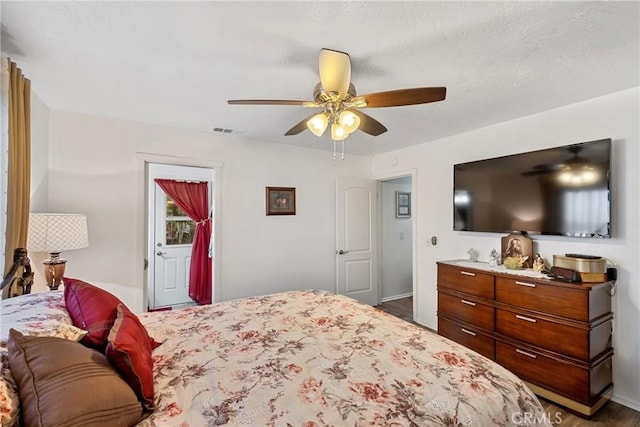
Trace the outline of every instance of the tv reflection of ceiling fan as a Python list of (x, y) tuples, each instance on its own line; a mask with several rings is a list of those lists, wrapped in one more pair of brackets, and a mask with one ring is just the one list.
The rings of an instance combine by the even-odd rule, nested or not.
[(533, 170), (521, 173), (522, 176), (528, 176), (543, 175), (558, 172), (568, 167), (577, 167), (585, 163), (585, 160), (579, 157), (579, 153), (583, 147), (579, 146), (568, 146), (567, 151), (572, 152), (574, 156), (565, 161), (561, 162), (547, 163), (543, 163), (533, 166)]
[(321, 112), (315, 112), (295, 125), (284, 134), (288, 136), (296, 135), (307, 129), (320, 138), (330, 125), (332, 140), (341, 142), (357, 129), (373, 136), (378, 136), (388, 130), (384, 125), (372, 117), (360, 111), (359, 108), (375, 108), (404, 106), (436, 102), (444, 100), (446, 96), (446, 87), (430, 87), (412, 88), (373, 93), (357, 96), (355, 87), (351, 82), (351, 63), (349, 54), (329, 49), (321, 49), (319, 56), (319, 72), (320, 82), (315, 86), (313, 94), (313, 101), (295, 100), (266, 100), (262, 99), (228, 100), (231, 105), (295, 105), (310, 108), (320, 108)]
[(565, 161), (553, 163), (543, 163), (534, 166), (532, 171), (523, 172), (521, 176), (531, 176), (552, 174), (556, 175), (559, 182), (565, 185), (574, 186), (580, 186), (592, 184), (598, 180), (599, 174), (597, 168), (579, 155), (580, 151), (584, 148), (581, 146), (570, 146), (566, 149), (574, 155)]

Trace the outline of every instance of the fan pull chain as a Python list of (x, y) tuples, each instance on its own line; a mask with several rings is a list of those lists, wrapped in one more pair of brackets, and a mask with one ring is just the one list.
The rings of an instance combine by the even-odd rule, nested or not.
[[(333, 160), (335, 161), (337, 158), (337, 141), (335, 140), (333, 140)], [(345, 156), (345, 145), (344, 140), (341, 140), (341, 160), (344, 160)]]

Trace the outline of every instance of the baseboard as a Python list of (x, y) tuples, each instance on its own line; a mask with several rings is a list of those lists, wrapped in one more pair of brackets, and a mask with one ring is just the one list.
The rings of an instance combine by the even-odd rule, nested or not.
[(428, 330), (432, 332), (437, 334), (437, 327), (434, 327), (429, 324), (430, 323), (425, 322), (421, 319), (414, 319), (414, 322)]
[(408, 297), (410, 297), (414, 294), (411, 292), (407, 293), (398, 295), (385, 297), (381, 298), (381, 301), (382, 303), (391, 301)]
[(625, 406), (634, 410), (640, 412), (640, 404), (637, 402), (626, 399), (616, 395), (615, 396), (615, 392), (611, 399), (613, 401), (621, 405)]

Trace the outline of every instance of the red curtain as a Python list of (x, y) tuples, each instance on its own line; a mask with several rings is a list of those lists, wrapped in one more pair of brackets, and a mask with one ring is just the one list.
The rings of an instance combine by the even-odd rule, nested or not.
[(192, 247), (192, 253), (190, 269), (189, 296), (200, 305), (212, 303), (212, 274), (211, 261), (209, 257), (209, 246), (212, 230), (211, 221), (209, 217), (208, 186), (207, 182), (189, 182), (164, 179), (154, 179), (161, 188), (196, 224)]

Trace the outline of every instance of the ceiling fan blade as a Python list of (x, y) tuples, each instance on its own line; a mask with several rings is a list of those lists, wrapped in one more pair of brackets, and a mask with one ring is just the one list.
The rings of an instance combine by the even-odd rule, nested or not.
[(348, 92), (351, 76), (351, 64), (349, 55), (343, 52), (327, 49), (321, 49), (319, 57), (319, 71), (321, 84), (325, 92), (336, 92), (340, 94), (340, 98), (343, 98)]
[(297, 105), (303, 105), (312, 101), (292, 100), (227, 100), (228, 104), (235, 105)]
[(295, 125), (285, 133), (285, 137), (286, 136), (296, 135), (308, 129), (307, 124), (308, 121), (318, 113), (315, 113), (305, 118), (301, 121)]
[(366, 108), (393, 107), (428, 103), (441, 101), (445, 99), (446, 95), (446, 87), (427, 87), (421, 88), (404, 89), (360, 95), (356, 98), (363, 98), (367, 100)]
[(373, 136), (377, 136), (387, 131), (387, 128), (378, 121), (372, 117), (355, 109), (346, 109), (353, 113), (360, 118), (360, 124), (358, 129), (364, 132)]

